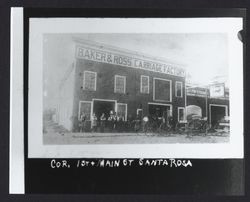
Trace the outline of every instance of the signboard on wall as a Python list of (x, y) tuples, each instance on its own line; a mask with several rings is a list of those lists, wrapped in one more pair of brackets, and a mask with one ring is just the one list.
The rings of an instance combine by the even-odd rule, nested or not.
[(194, 87), (190, 87), (192, 88), (187, 88), (187, 95), (190, 96), (205, 97), (207, 96), (207, 90), (206, 88)]
[(99, 50), (88, 47), (77, 45), (76, 48), (76, 58), (84, 59), (99, 62), (128, 67), (140, 69), (167, 74), (181, 77), (185, 77), (185, 70), (175, 65), (170, 64), (166, 64), (148, 59), (142, 59), (138, 57), (122, 55), (119, 53), (115, 53), (103, 50)]
[(215, 84), (210, 86), (210, 96), (211, 98), (215, 98), (224, 97), (225, 95), (225, 87), (224, 83), (222, 84)]

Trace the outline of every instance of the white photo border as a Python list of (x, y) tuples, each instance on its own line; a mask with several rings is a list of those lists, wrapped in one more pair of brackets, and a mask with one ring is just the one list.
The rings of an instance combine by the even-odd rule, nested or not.
[[(198, 158), (196, 159), (204, 158), (208, 159), (221, 158), (244, 158), (243, 135), (243, 43), (237, 38), (237, 34), (243, 27), (243, 17), (209, 18), (30, 18), (29, 24), (30, 28), (29, 32), (30, 36), (29, 41), (29, 96), (28, 104), (28, 157), (31, 158)], [(79, 145), (43, 145), (42, 120), (43, 99), (42, 96), (43, 87), (42, 83), (43, 57), (43, 33), (152, 33), (227, 33), (229, 45), (229, 74), (230, 96), (230, 112), (231, 124), (230, 143), (174, 144), (113, 144)], [(88, 27), (88, 29), (83, 28)]]

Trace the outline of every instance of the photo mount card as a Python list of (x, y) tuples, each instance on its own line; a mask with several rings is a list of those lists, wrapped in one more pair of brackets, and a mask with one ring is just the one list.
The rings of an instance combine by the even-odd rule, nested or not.
[[(24, 15), (24, 55), (13, 49), (12, 77), (17, 76), (20, 83), (13, 83), (13, 92), (23, 87), (25, 108), (19, 115), (19, 122), (23, 119), (24, 135), (25, 143), (18, 143), (22, 137), (16, 131), (11, 131), (11, 159), (17, 157), (13, 145), (18, 145), (19, 151), (25, 151), (25, 155), (18, 153), (18, 158), (28, 169), (37, 162), (46, 160), (50, 170), (54, 166), (64, 164), (63, 160), (58, 162), (54, 159), (98, 159), (110, 159), (222, 159), (244, 159), (243, 124), (243, 44), (239, 39), (239, 33), (243, 28), (243, 17), (211, 18), (205, 17), (151, 18), (119, 17), (115, 18), (78, 16), (68, 17), (39, 17)], [(22, 9), (13, 9), (13, 22), (23, 15)], [(15, 41), (15, 37), (23, 37), (13, 33), (12, 44), (22, 49), (22, 43)], [(12, 98), (13, 105), (22, 110), (22, 103), (18, 103), (18, 98)], [(13, 29), (22, 29), (21, 22), (18, 22), (19, 27), (13, 23)], [(19, 169), (21, 182), (24, 177), (24, 171)], [(13, 130), (17, 120), (13, 120), (12, 125)], [(16, 71), (18, 67), (21, 72), (17, 75)], [(67, 162), (64, 167), (72, 165)], [(21, 63), (24, 56), (24, 67)], [(26, 116), (22, 119), (23, 112)], [(23, 96), (19, 94), (19, 100)]]

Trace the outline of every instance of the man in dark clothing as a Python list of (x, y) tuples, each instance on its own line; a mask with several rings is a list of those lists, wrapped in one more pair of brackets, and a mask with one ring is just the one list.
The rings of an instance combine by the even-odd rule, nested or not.
[(104, 113), (103, 112), (100, 118), (100, 124), (101, 132), (103, 133), (105, 128), (106, 122), (106, 118)]

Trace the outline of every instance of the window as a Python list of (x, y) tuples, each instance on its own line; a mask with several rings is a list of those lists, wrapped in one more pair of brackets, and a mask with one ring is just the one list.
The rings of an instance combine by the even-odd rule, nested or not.
[(158, 78), (154, 78), (153, 81), (153, 99), (156, 101), (171, 102), (172, 100), (172, 84), (171, 80), (164, 79)]
[(117, 103), (117, 116), (120, 117), (125, 121), (127, 120), (127, 104), (119, 103)]
[(96, 91), (96, 74), (98, 73), (89, 71), (84, 71), (83, 87), (84, 90)]
[(148, 94), (149, 92), (149, 76), (147, 76), (141, 75), (140, 90), (141, 93)]
[(178, 121), (184, 121), (185, 119), (185, 108), (179, 107), (178, 110)]
[(79, 106), (79, 120), (81, 116), (81, 115), (85, 115), (86, 116), (86, 120), (90, 120), (91, 112), (91, 102), (89, 101), (80, 101)]
[(124, 76), (115, 75), (115, 81), (114, 92), (116, 93), (120, 93), (125, 94), (126, 84), (126, 77)]
[(176, 97), (182, 97), (182, 82), (180, 82), (176, 81), (175, 89), (175, 93)]

